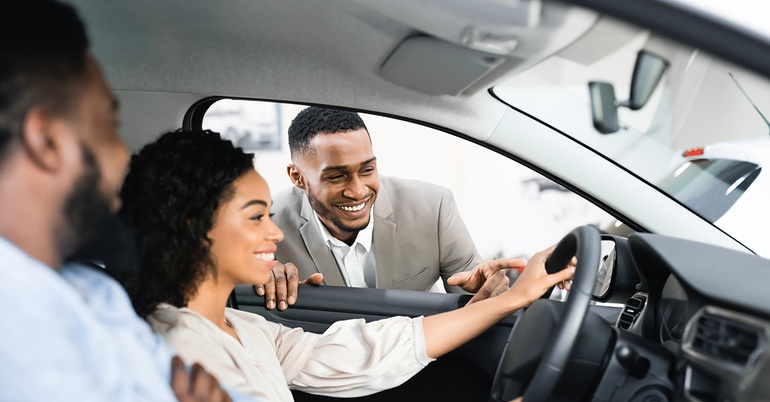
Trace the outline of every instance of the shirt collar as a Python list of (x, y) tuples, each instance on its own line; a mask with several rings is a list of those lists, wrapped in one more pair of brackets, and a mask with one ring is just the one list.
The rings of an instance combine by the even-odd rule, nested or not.
[[(374, 224), (373, 213), (373, 207), (370, 211), (370, 217), (369, 224), (363, 229), (358, 232), (354, 245), (357, 243), (364, 247), (367, 252), (371, 251), (373, 236), (373, 228)], [(339, 247), (346, 246), (348, 245), (331, 235), (328, 230), (323, 224), (313, 209), (313, 217), (319, 228), (324, 242), (330, 249), (332, 245)]]

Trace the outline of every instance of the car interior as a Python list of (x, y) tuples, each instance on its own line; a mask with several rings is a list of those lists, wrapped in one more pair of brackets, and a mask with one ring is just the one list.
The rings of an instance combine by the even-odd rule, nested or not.
[[(762, 288), (770, 281), (770, 266), (760, 232), (738, 233), (748, 222), (729, 223), (707, 215), (659, 183), (684, 163), (680, 149), (729, 139), (706, 136), (718, 125), (691, 111), (711, 110), (712, 119), (736, 122), (729, 133), (767, 136), (768, 125), (756, 116), (770, 101), (763, 91), (770, 75), (770, 40), (675, 1), (656, 0), (502, 1), (360, 0), (296, 1), (278, 0), (177, 0), (118, 2), (67, 0), (77, 8), (88, 28), (92, 49), (120, 103), (122, 136), (133, 152), (162, 133), (180, 127), (204, 129), (208, 120), (231, 112), (215, 107), (220, 101), (264, 102), (298, 108), (318, 104), (419, 125), (525, 168), (541, 189), (564, 191), (603, 213), (555, 230), (545, 225), (498, 229), (495, 242), (512, 231), (550, 232), (547, 241), (559, 245), (549, 259), (549, 270), (577, 256), (577, 272), (566, 301), (547, 295), (523, 311), (506, 318), (480, 336), (433, 363), (402, 386), (355, 400), (414, 400), (509, 401), (522, 394), (526, 401), (758, 401), (770, 399), (766, 376), (770, 371), (770, 294)], [(231, 295), (230, 307), (258, 314), (284, 325), (320, 333), (337, 320), (363, 318), (369, 321), (398, 315), (425, 316), (463, 307), (472, 296), (446, 293), (301, 285), (297, 303), (285, 311), (268, 310), (252, 286), (243, 285)], [(283, 172), (284, 166), (271, 156), (287, 146), (268, 134), (251, 134), (256, 145), (258, 170)], [(411, 148), (452, 165), (455, 156), (439, 143), (427, 148), (400, 138), (393, 149)], [(712, 70), (722, 74), (717, 98), (735, 107), (712, 104), (701, 109), (695, 100), (706, 97)], [(505, 169), (487, 168), (490, 187), (515, 188), (499, 184), (525, 180)], [(520, 207), (500, 192), (487, 209), (494, 219)], [(748, 200), (765, 172), (754, 169), (740, 196)], [(723, 69), (745, 86), (755, 104), (747, 103)], [(336, 399), (294, 391), (297, 401)], [(263, 132), (286, 132), (285, 124), (265, 125)], [(679, 80), (702, 67), (698, 80)], [(472, 197), (464, 201), (482, 210), (485, 204)], [(666, 142), (666, 153), (659, 152), (659, 142)], [(567, 89), (550, 90), (557, 82)], [(740, 175), (729, 184), (744, 182)]]

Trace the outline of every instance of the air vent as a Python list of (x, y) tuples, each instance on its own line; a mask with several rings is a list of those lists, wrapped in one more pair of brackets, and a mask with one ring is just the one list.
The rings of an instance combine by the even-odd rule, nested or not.
[(636, 294), (629, 299), (626, 304), (623, 311), (618, 318), (617, 326), (624, 330), (628, 330), (636, 320), (643, 309), (647, 300), (647, 296), (643, 294)]
[(762, 329), (724, 317), (709, 314), (705, 314), (698, 319), (692, 344), (693, 350), (711, 357), (741, 364), (746, 364), (759, 345), (759, 340), (762, 333)]

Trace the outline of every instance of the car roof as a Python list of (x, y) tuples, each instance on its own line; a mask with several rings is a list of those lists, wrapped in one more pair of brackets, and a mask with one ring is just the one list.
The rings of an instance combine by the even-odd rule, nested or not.
[[(596, 17), (576, 8), (560, 13), (570, 5), (543, 1), (538, 28), (528, 27), (526, 2), (484, 2), (483, 6), (469, 6), (466, 1), (403, 0), (384, 2), (373, 0), (286, 1), (282, 0), (233, 0), (226, 3), (198, 0), (177, 0), (122, 2), (103, 2), (95, 0), (72, 0), (86, 20), (96, 56), (104, 66), (111, 84), (116, 91), (146, 91), (270, 99), (304, 103), (337, 105), (416, 119), (483, 138), (493, 129), (503, 106), (484, 94), (489, 87), (565, 46), (585, 34), (585, 24)], [(481, 34), (497, 39), (515, 38), (518, 47), (505, 62), (468, 79), (470, 85), (458, 96), (428, 94), (383, 77), (382, 66), (404, 40), (417, 35), (426, 35), (451, 43), (461, 43), (465, 30), (481, 26)], [(731, 59), (748, 63), (749, 68), (770, 69), (770, 51), (757, 55), (756, 48), (768, 49), (767, 43), (746, 32), (706, 18), (706, 14), (694, 15), (676, 11), (683, 7), (675, 3), (656, 1), (635, 1), (578, 0), (573, 3), (597, 8), (601, 11), (656, 28)], [(692, 30), (676, 30), (675, 18), (685, 18)], [(420, 59), (405, 61), (402, 68), (419, 69)], [(721, 31), (719, 37), (703, 36), (717, 27)]]
[(497, 105), (488, 103), (458, 102), (451, 96), (434, 96), (395, 84), (379, 76), (379, 67), (400, 42), (419, 31), (366, 6), (369, 2), (341, 1), (295, 1), (273, 0), (260, 1), (238, 0), (226, 3), (197, 0), (175, 0), (128, 2), (103, 2), (76, 0), (77, 5), (87, 23), (95, 54), (104, 67), (111, 85), (117, 91), (145, 91), (269, 99), (303, 103), (336, 105), (428, 120), (438, 124), (451, 125), (446, 116), (446, 110), (460, 115), (482, 115), (472, 119), (477, 122), (485, 120)]
[[(629, 0), (619, 4), (610, 0), (574, 0), (561, 3), (546, 0), (539, 11), (544, 14), (539, 22), (547, 26), (534, 33), (530, 27), (512, 28), (508, 25), (521, 23), (522, 13), (531, 11), (512, 2), (486, 1), (468, 7), (466, 1), (403, 0), (384, 2), (373, 0), (329, 0), (325, 1), (237, 0), (225, 3), (196, 0), (139, 1), (128, 3), (87, 0), (72, 0), (86, 19), (96, 52), (114, 74), (114, 86), (135, 88), (141, 75), (135, 73), (140, 65), (153, 67), (148, 86), (158, 88), (159, 84), (170, 90), (229, 88), (232, 93), (243, 93), (256, 86), (240, 79), (251, 74), (260, 84), (260, 92), (272, 93), (269, 78), (279, 78), (281, 74), (307, 78), (309, 85), (315, 79), (336, 79), (334, 72), (357, 74), (346, 78), (358, 83), (369, 82), (368, 76), (375, 73), (388, 55), (405, 37), (425, 33), (459, 43), (463, 30), (469, 26), (481, 26), (490, 34), (517, 36), (520, 48), (537, 43), (544, 38), (554, 39), (552, 31), (559, 28), (557, 22), (546, 24), (549, 10), (567, 7), (571, 3), (592, 8), (674, 37), (713, 53), (749, 66), (766, 66), (770, 56), (739, 54), (753, 46), (767, 50), (767, 37), (696, 8), (694, 2), (650, 0)], [(188, 78), (203, 68), (220, 66), (226, 76), (208, 86)], [(282, 87), (277, 94), (305, 99), (305, 91)], [(249, 64), (261, 67), (232, 77), (231, 71), (246, 72)], [(687, 28), (666, 24), (671, 21), (686, 21)], [(229, 78), (235, 78), (247, 89), (239, 90)], [(485, 87), (495, 78), (483, 80), (475, 90)], [(170, 77), (158, 74), (169, 70), (181, 73)], [(316, 71), (316, 74), (292, 74), (292, 72)], [(719, 29), (721, 40), (710, 33)], [(370, 84), (381, 90), (389, 85)], [(217, 55), (228, 55), (227, 60), (218, 59)], [(503, 19), (499, 14), (504, 12), (511, 14)], [(152, 76), (162, 76), (163, 80), (153, 80)], [(580, 33), (576, 31), (571, 39), (576, 39)], [(215, 71), (207, 71), (214, 79)]]

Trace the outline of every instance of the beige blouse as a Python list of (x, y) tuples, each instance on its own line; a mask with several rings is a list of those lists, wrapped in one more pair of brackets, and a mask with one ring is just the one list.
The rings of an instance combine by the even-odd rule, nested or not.
[(422, 318), (394, 317), (368, 323), (361, 319), (336, 322), (322, 334), (309, 333), (271, 322), (258, 315), (231, 309), (225, 310), (225, 316), (241, 339), (240, 343), (203, 316), (187, 308), (177, 308), (163, 303), (148, 319), (153, 328), (174, 348), (188, 365), (198, 361), (222, 383), (241, 391), (260, 397), (267, 401), (293, 401), (289, 387), (315, 394), (343, 397), (353, 397), (371, 394), (400, 385), (413, 376), (433, 360), (426, 355)]

